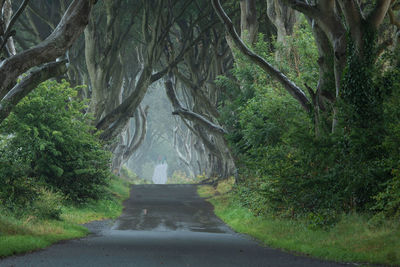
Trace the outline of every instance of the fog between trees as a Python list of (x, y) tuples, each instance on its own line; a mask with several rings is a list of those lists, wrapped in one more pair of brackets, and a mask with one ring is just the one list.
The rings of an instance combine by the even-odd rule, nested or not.
[(79, 99), (88, 101), (88, 106), (81, 112), (93, 115), (92, 125), (102, 132), (99, 137), (112, 155), (112, 171), (117, 174), (125, 163), (143, 176), (160, 157), (166, 157), (172, 172), (179, 170), (189, 177), (201, 175), (218, 179), (234, 176), (237, 182), (240, 197), (257, 213), (271, 212), (293, 216), (310, 212), (340, 213), (355, 210), (372, 210), (391, 216), (398, 214), (399, 162), (399, 113), (398, 2), (390, 0), (364, 1), (325, 0), (311, 1), (258, 1), (254, 0), (232, 1), (178, 1), (113, 1), (76, 0), (72, 1), (30, 1), (0, 0), (3, 12), (1, 18), (2, 62), (0, 66), (0, 119), (5, 120), (17, 103), (48, 78), (67, 79), (72, 86), (85, 85), (79, 92)]

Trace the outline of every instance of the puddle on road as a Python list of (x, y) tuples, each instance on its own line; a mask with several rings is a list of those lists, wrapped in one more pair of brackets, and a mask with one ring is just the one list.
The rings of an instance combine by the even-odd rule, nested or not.
[(124, 212), (114, 225), (113, 230), (154, 231), (183, 231), (198, 232), (221, 233), (230, 233), (234, 232), (215, 216), (211, 204), (198, 197), (196, 190), (196, 186), (190, 185), (181, 186), (171, 185), (141, 185), (132, 187), (131, 198), (125, 202), (126, 207)]

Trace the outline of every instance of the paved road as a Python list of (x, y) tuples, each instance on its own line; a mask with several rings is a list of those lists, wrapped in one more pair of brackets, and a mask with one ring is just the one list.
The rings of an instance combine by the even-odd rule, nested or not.
[(236, 234), (214, 215), (211, 205), (199, 197), (196, 192), (196, 185), (136, 185), (132, 187), (131, 198), (124, 202), (125, 208), (120, 218), (113, 224), (109, 222), (102, 222), (94, 223), (87, 225), (95, 234), (83, 239), (64, 242), (54, 245), (47, 249), (21, 256), (7, 258), (0, 261), (0, 266), (114, 266), (125, 266), (150, 267), (155, 266), (182, 267), (228, 267), (241, 266), (245, 267), (288, 266), (344, 266), (337, 264), (293, 255), (273, 249), (262, 247), (248, 237)]

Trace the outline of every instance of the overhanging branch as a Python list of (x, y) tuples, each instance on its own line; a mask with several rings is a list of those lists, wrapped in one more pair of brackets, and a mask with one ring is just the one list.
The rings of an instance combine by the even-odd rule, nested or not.
[(309, 4), (302, 0), (284, 0), (285, 4), (286, 3), (292, 8), (310, 17), (315, 17), (315, 15), (319, 12), (317, 8), (314, 6)]
[(269, 62), (249, 49), (239, 36), (231, 20), (227, 15), (220, 4), (219, 0), (211, 0), (215, 10), (235, 44), (238, 49), (251, 61), (261, 67), (262, 69), (276, 80), (281, 83), (284, 88), (296, 99), (307, 112), (311, 112), (311, 103), (304, 92), (300, 88), (281, 72), (273, 67)]
[(96, 1), (94, 0), (74, 0), (71, 4), (56, 28), (47, 39), (35, 46), (11, 57), (3, 61), (0, 67), (0, 98), (4, 97), (14, 85), (18, 76), (24, 73), (33, 67), (53, 61), (57, 58), (64, 55), (66, 50), (70, 48), (74, 42), (80, 35), (87, 24), (89, 15), (92, 8)]
[(182, 117), (191, 121), (197, 122), (200, 125), (212, 132), (220, 134), (225, 134), (227, 133), (221, 126), (217, 125), (200, 115), (187, 109), (183, 108), (176, 95), (175, 92), (171, 78), (168, 78), (165, 82), (166, 93), (174, 108), (173, 115), (178, 115)]
[(33, 71), (23, 78), (18, 84), (14, 86), (0, 102), (0, 122), (4, 120), (7, 117), (18, 102), (27, 95), (41, 83), (51, 78), (59, 76), (63, 74), (67, 71), (66, 60), (62, 61), (49, 63), (36, 70)]

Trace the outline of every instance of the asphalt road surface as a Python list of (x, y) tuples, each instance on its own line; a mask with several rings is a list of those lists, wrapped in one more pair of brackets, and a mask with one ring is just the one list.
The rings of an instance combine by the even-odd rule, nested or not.
[(58, 243), (49, 248), (25, 255), (6, 258), (0, 261), (0, 266), (97, 266), (127, 266), (150, 267), (155, 266), (182, 267), (228, 267), (241, 266), (245, 267), (284, 266), (344, 266), (336, 263), (326, 262), (301, 256), (297, 256), (274, 249), (262, 247), (249, 237), (235, 233), (214, 215), (212, 206), (197, 195), (195, 185), (136, 185), (132, 187), (131, 198), (125, 201), (123, 214), (114, 223), (109, 221), (91, 223), (86, 226), (94, 233), (86, 238)]

